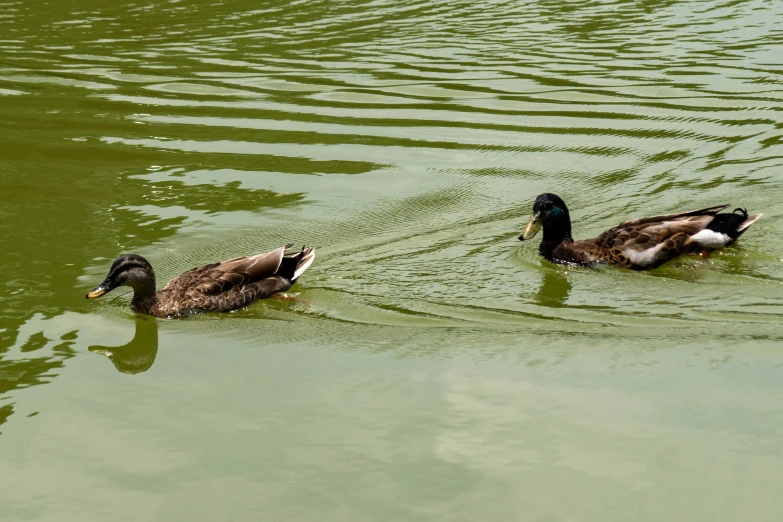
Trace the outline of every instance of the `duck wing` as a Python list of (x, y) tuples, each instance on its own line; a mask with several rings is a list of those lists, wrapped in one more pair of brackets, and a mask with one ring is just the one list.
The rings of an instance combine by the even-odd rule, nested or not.
[(171, 280), (162, 291), (184, 291), (191, 295), (197, 295), (214, 296), (228, 291), (233, 288), (260, 281), (275, 275), (283, 259), (284, 253), (289, 245), (270, 252), (235, 258), (216, 263), (200, 266), (186, 272)]
[(601, 246), (607, 248), (629, 248), (637, 250), (643, 250), (663, 242), (674, 235), (680, 233), (691, 235), (698, 233), (709, 225), (714, 219), (716, 214), (730, 205), (721, 205), (693, 211), (671, 214), (640, 218), (624, 222), (603, 232), (595, 241)]
[(716, 214), (729, 205), (721, 205), (693, 211), (642, 218), (626, 221), (606, 231), (594, 240), (597, 247), (608, 253), (612, 262), (636, 269), (646, 269), (655, 267), (675, 257), (691, 251), (696, 243), (691, 240), (692, 236), (707, 228), (715, 218)]

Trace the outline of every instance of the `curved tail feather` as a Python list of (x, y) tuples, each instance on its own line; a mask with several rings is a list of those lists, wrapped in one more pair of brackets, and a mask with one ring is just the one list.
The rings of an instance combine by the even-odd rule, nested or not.
[(294, 282), (301, 276), (312, 263), (315, 257), (315, 251), (313, 247), (303, 247), (301, 251), (291, 255), (284, 257), (275, 275), (279, 276)]
[(749, 217), (746, 209), (738, 208), (731, 213), (718, 214), (705, 229), (727, 236), (727, 245), (736, 240), (748, 228), (764, 214), (757, 214)]

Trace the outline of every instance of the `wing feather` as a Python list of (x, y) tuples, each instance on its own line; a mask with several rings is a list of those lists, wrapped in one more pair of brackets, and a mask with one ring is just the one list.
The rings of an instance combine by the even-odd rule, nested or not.
[(596, 243), (603, 248), (635, 252), (646, 250), (663, 243), (677, 234), (683, 234), (691, 236), (706, 228), (712, 221), (718, 212), (724, 209), (729, 205), (720, 205), (699, 210), (680, 213), (648, 217), (626, 221), (604, 232), (596, 239)]
[(234, 288), (263, 280), (274, 275), (280, 267), (285, 251), (285, 246), (271, 252), (235, 258), (216, 263), (197, 267), (178, 276), (170, 281), (163, 290), (187, 289), (185, 293), (194, 298), (198, 295), (217, 295)]

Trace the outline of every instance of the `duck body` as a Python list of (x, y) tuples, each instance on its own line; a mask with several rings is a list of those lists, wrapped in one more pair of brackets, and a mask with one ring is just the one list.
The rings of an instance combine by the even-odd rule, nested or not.
[(598, 238), (576, 241), (572, 239), (570, 215), (564, 201), (556, 194), (542, 194), (535, 200), (532, 218), (518, 239), (529, 240), (542, 228), (544, 233), (539, 249), (540, 255), (554, 263), (577, 266), (587, 266), (600, 263), (611, 264), (635, 270), (645, 270), (655, 268), (681, 255), (715, 250), (731, 244), (747, 230), (762, 214), (750, 216), (745, 209), (736, 209), (731, 213), (718, 213), (729, 205), (722, 205), (693, 211), (642, 218), (627, 221), (605, 231)]
[(130, 307), (137, 312), (165, 318), (182, 317), (201, 312), (227, 312), (247, 305), (257, 300), (288, 290), (311, 264), (314, 258), (314, 248), (307, 248), (290, 255), (285, 255), (285, 251), (291, 244), (270, 252), (231, 259), (194, 268), (174, 278), (162, 289), (156, 292), (154, 271), (146, 259), (136, 254), (124, 254), (114, 261), (103, 283), (87, 294), (86, 298), (96, 298), (120, 286), (129, 286), (135, 291)]

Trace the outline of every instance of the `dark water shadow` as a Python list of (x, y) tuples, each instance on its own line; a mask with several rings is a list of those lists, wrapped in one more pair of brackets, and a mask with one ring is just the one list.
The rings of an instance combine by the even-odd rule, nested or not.
[[(65, 365), (65, 361), (75, 356), (77, 351), (72, 347), (76, 341), (78, 330), (74, 330), (64, 333), (58, 337), (54, 336), (48, 337), (43, 330), (35, 331), (25, 335), (26, 339), (20, 339), (20, 333), (32, 314), (19, 317), (0, 317), (0, 427), (15, 414), (15, 401), (14, 392), (34, 386), (51, 383)], [(8, 298), (7, 295), (0, 295), (0, 303), (7, 307), (3, 312), (13, 308), (17, 303)], [(50, 315), (41, 313), (38, 317), (49, 319)], [(21, 296), (27, 292), (18, 292)], [(38, 413), (34, 412), (29, 417)]]
[(566, 275), (557, 271), (546, 271), (543, 275), (541, 286), (533, 298), (536, 303), (542, 306), (553, 308), (562, 308), (567, 306), (566, 302), (569, 296), (571, 289), (571, 283)]
[(133, 339), (126, 344), (118, 347), (100, 346), (90, 346), (88, 351), (103, 355), (110, 359), (119, 373), (135, 374), (147, 371), (154, 363), (158, 349), (158, 326), (156, 318), (138, 317), (136, 321), (136, 330)]

